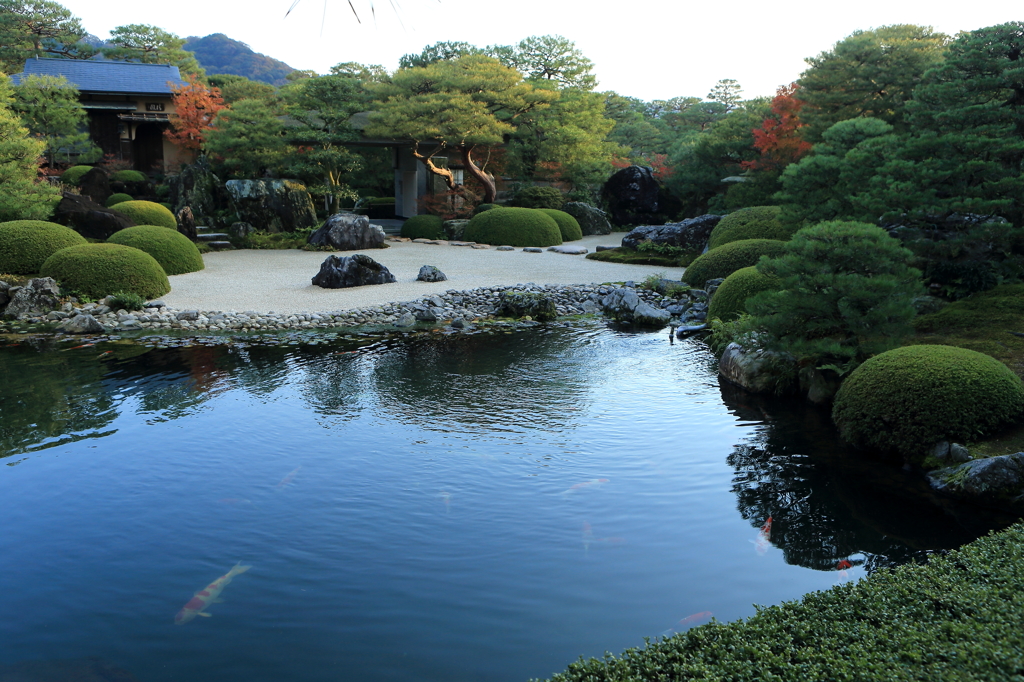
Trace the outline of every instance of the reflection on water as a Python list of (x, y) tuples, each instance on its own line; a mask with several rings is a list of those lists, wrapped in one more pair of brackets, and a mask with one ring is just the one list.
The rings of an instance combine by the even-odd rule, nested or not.
[[(835, 440), (826, 413), (808, 406), (760, 399), (718, 383), (712, 356), (698, 339), (671, 344), (666, 335), (618, 333), (598, 326), (546, 327), (509, 334), (452, 335), (418, 334), (383, 339), (297, 334), (190, 347), (152, 348), (114, 341), (66, 350), (47, 340), (0, 349), (0, 442), (7, 467), (0, 467), (0, 614), (1, 661), (0, 679), (128, 679), (126, 669), (143, 681), (521, 680), (550, 675), (577, 658), (642, 644), (643, 636), (667, 636), (714, 618), (725, 621), (750, 616), (753, 603), (774, 603), (960, 544), (1009, 521), (934, 499), (915, 476), (848, 450)], [(231, 566), (253, 567), (223, 591)]]

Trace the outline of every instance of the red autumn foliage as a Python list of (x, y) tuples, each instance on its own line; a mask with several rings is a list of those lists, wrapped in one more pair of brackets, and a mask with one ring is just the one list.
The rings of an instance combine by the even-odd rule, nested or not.
[(758, 170), (781, 170), (786, 166), (799, 160), (811, 150), (812, 145), (801, 137), (800, 131), (806, 124), (802, 123), (799, 117), (799, 113), (805, 102), (796, 97), (797, 83), (780, 87), (771, 103), (773, 117), (765, 118), (760, 129), (753, 129), (754, 147), (761, 153), (761, 158), (753, 161), (746, 161), (741, 164), (745, 169)]
[(634, 157), (619, 157), (613, 158), (611, 162), (612, 166), (618, 170), (634, 165), (643, 165), (651, 168), (655, 179), (660, 183), (664, 183), (674, 173), (674, 169), (668, 165), (668, 158), (666, 154), (660, 154), (655, 153), (643, 155), (640, 159)]
[(197, 154), (202, 148), (205, 131), (210, 128), (217, 113), (226, 107), (217, 87), (208, 88), (199, 81), (195, 75), (185, 76), (187, 84), (183, 86), (172, 86), (175, 115), (170, 118), (171, 128), (164, 133), (167, 138), (183, 149)]

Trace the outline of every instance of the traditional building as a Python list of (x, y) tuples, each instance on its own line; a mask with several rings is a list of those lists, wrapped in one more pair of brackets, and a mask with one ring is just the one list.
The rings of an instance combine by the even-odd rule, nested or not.
[(27, 60), (23, 73), (11, 77), (16, 84), (24, 76), (62, 76), (79, 89), (82, 104), (88, 113), (90, 138), (107, 154), (131, 162), (133, 168), (145, 172), (156, 170), (164, 171), (178, 162), (178, 149), (162, 135), (169, 125), (169, 117), (174, 114), (172, 86), (185, 85), (176, 66), (160, 64), (146, 64), (116, 61), (31, 58)]

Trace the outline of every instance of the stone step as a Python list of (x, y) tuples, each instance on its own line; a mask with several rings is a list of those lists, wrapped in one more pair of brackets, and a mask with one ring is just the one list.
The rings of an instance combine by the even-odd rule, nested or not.
[(205, 243), (211, 248), (209, 249), (216, 251), (233, 250), (234, 248), (230, 241), (210, 241)]
[(199, 233), (196, 238), (200, 241), (210, 242), (215, 241), (225, 241), (229, 239), (229, 235), (226, 233)]

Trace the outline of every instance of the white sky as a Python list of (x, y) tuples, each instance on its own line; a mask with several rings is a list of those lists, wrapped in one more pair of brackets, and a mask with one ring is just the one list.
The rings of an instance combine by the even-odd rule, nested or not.
[(772, 95), (778, 86), (795, 80), (805, 66), (803, 58), (819, 54), (855, 30), (899, 23), (929, 25), (948, 34), (1024, 19), (1024, 7), (1010, 0), (977, 0), (939, 3), (932, 0), (861, 0), (857, 2), (771, 2), (764, 0), (726, 0), (713, 3), (672, 0), (567, 1), (551, 0), (374, 0), (376, 23), (372, 17), (370, 0), (351, 0), (363, 22), (359, 25), (345, 0), (302, 0), (286, 19), (291, 0), (240, 1), (236, 0), (134, 0), (125, 4), (98, 0), (58, 0), (81, 19), (87, 31), (105, 39), (115, 26), (133, 23), (152, 24), (184, 37), (222, 33), (295, 68), (326, 73), (335, 63), (353, 61), (396, 68), (399, 57), (439, 41), (464, 41), (475, 45), (512, 44), (531, 35), (559, 34), (571, 39), (595, 65), (600, 88), (647, 100), (706, 95), (717, 80), (728, 77), (740, 82), (744, 96)]

